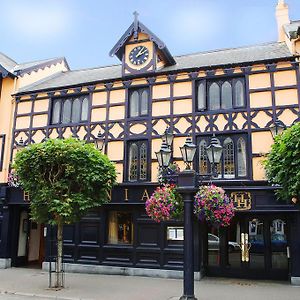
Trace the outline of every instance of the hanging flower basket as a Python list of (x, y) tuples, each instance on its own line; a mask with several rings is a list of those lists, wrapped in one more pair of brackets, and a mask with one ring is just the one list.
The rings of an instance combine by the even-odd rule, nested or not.
[(176, 186), (167, 184), (160, 187), (157, 187), (151, 196), (146, 202), (145, 206), (147, 215), (158, 223), (162, 221), (167, 221), (171, 219), (177, 219), (183, 216), (183, 200), (179, 193), (176, 190)]
[(209, 223), (216, 227), (224, 227), (229, 226), (232, 219), (234, 215), (234, 207), (233, 203), (230, 199), (225, 193), (223, 189), (214, 185), (208, 186), (201, 186), (195, 197), (194, 202), (194, 212), (199, 220), (205, 220)]
[(10, 170), (12, 171), (8, 174), (8, 176), (7, 180), (8, 186), (13, 187), (20, 187), (20, 184), (18, 176), (14, 170)]

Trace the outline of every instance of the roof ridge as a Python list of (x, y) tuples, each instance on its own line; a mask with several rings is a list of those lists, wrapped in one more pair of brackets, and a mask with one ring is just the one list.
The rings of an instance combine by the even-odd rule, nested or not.
[(4, 56), (13, 62), (17, 65), (18, 63), (13, 59), (2, 52), (0, 52), (0, 54)]
[(218, 52), (232, 50), (249, 48), (253, 47), (262, 46), (266, 46), (272, 44), (285, 44), (285, 42), (278, 42), (275, 41), (271, 42), (267, 42), (259, 44), (251, 44), (243, 46), (234, 47), (222, 48), (213, 50), (209, 50), (205, 51), (195, 52), (187, 54), (178, 55), (174, 56), (176, 58), (190, 56), (201, 54), (215, 53)]
[(101, 66), (95, 67), (91, 67), (87, 68), (79, 69), (70, 70), (69, 72), (83, 71), (96, 69), (100, 69), (114, 67), (121, 66), (121, 64), (111, 64), (113, 65)]
[(57, 57), (49, 58), (36, 60), (23, 62), (21, 63), (16, 64), (19, 65), (33, 63), (37, 63), (43, 61), (49, 61), (58, 59), (65, 58), (64, 56), (59, 56)]

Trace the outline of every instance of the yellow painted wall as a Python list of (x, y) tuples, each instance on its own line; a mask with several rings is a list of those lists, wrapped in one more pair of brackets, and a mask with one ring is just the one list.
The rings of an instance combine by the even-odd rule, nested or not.
[(264, 159), (264, 157), (254, 157), (252, 161), (253, 169), (253, 180), (266, 180), (265, 171), (262, 163)]
[(274, 73), (274, 82), (275, 86), (283, 86), (296, 85), (296, 73), (293, 69), (292, 71), (279, 71)]
[(275, 101), (277, 106), (289, 105), (298, 103), (298, 94), (297, 89), (283, 89), (285, 90), (281, 90), (275, 91)]
[(270, 107), (272, 106), (272, 96), (271, 92), (257, 92), (255, 93), (251, 93), (250, 96), (250, 106), (251, 108)]
[(14, 89), (14, 80), (8, 77), (7, 77), (2, 80), (2, 86), (0, 102), (0, 134), (5, 134), (6, 137), (3, 162), (3, 167), (1, 172), (0, 170), (0, 183), (7, 182), (8, 170), (10, 158), (11, 148), (11, 134), (12, 130), (11, 129), (13, 125), (12, 123), (14, 110), (14, 104), (12, 99), (11, 94)]
[(55, 65), (56, 66), (53, 65), (49, 67), (44, 68), (43, 70), (41, 69), (34, 71), (29, 74), (25, 74), (21, 77), (18, 77), (17, 86), (17, 88), (21, 88), (25, 86), (33, 83), (41, 79), (52, 75), (55, 73), (61, 72), (63, 71), (67, 71), (67, 69), (64, 63), (65, 62), (63, 62)]
[(250, 75), (249, 78), (249, 88), (252, 89), (262, 88), (266, 88), (271, 86), (270, 78), (270, 74), (268, 73), (261, 73), (263, 74), (258, 74)]

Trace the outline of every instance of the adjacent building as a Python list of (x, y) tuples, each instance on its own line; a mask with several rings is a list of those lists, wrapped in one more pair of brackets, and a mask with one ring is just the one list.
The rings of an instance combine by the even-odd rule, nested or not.
[[(105, 141), (104, 151), (115, 164), (118, 172), (118, 186), (112, 191), (110, 204), (92, 211), (77, 224), (65, 226), (64, 235), (64, 260), (71, 270), (98, 266), (99, 270), (114, 266), (114, 271), (144, 274), (171, 274), (176, 277), (183, 266), (183, 222), (175, 221), (158, 224), (150, 220), (145, 213), (144, 203), (157, 185), (158, 165), (155, 154), (160, 148), (162, 134), (168, 126), (174, 134), (173, 149), (173, 161), (184, 168), (179, 148), (185, 141), (186, 136), (190, 135), (197, 146), (197, 152), (193, 167), (198, 172), (203, 175), (209, 172), (210, 166), (205, 149), (214, 133), (223, 147), (222, 159), (218, 167), (218, 177), (213, 179), (216, 184), (223, 187), (235, 202), (237, 212), (230, 228), (217, 229), (195, 221), (195, 272), (203, 275), (282, 279), (300, 284), (300, 212), (299, 203), (281, 203), (276, 200), (274, 189), (266, 180), (262, 163), (273, 142), (270, 129), (279, 123), (288, 127), (299, 121), (300, 93), (299, 55), (300, 51), (300, 21), (289, 21), (287, 4), (279, 0), (276, 10), (279, 41), (259, 45), (199, 53), (181, 56), (173, 56), (164, 42), (135, 17), (134, 21), (112, 49), (109, 55), (118, 57), (121, 64), (98, 68), (70, 71), (64, 59), (54, 62), (43, 62), (39, 72), (39, 66), (13, 72), (14, 65), (3, 69), (2, 74), (7, 74), (1, 85), (7, 80), (11, 85), (4, 95), (3, 87), (0, 104), (6, 107), (10, 122), (1, 123), (2, 152), (0, 228), (0, 256), (2, 260), (15, 266), (33, 261), (43, 260), (46, 252), (46, 261), (51, 247), (51, 236), (42, 226), (29, 221), (28, 197), (18, 188), (5, 185), (9, 167), (21, 139), (26, 144), (37, 143), (49, 138), (65, 138), (71, 136), (93, 142), (99, 133)], [(242, 234), (247, 234), (249, 241), (249, 255), (245, 258), (240, 249)], [(50, 69), (52, 76), (30, 77)], [(25, 77), (32, 78), (31, 82), (21, 84)]]

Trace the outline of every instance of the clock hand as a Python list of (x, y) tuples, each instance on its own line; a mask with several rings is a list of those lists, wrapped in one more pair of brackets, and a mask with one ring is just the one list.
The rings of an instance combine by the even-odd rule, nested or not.
[(140, 56), (148, 50), (144, 47), (142, 47), (142, 49), (137, 53), (136, 57), (139, 57)]

